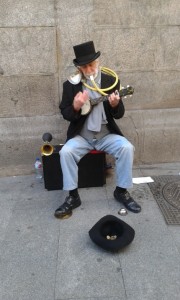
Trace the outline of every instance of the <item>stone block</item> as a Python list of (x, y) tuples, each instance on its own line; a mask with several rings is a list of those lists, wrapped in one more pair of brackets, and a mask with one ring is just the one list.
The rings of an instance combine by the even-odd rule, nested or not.
[(58, 51), (60, 57), (59, 58), (64, 73), (65, 66), (73, 66), (72, 60), (74, 59), (74, 55), (73, 46), (88, 41), (86, 40), (94, 39), (90, 36), (93, 29), (90, 25), (90, 18), (92, 13), (93, 7), (93, 0), (78, 0), (74, 2), (73, 0), (56, 0), (56, 17), (58, 37), (58, 43), (59, 47)]
[(4, 75), (25, 74), (51, 74), (56, 72), (56, 32), (55, 28), (51, 27), (48, 28), (44, 27), (27, 27), (22, 28), (0, 28), (0, 66), (2, 71)]
[(29, 26), (53, 26), (55, 22), (54, 19), (54, 1), (52, 0), (15, 0), (17, 1), (11, 0), (7, 0), (5, 1), (1, 1), (0, 18), (0, 27), (6, 27)]
[(0, 102), (1, 104), (0, 117), (6, 117), (6, 118), (22, 116), (48, 115), (52, 115), (58, 113), (59, 111), (58, 82), (58, 78), (54, 75), (46, 76), (35, 76), (0, 76)]
[(171, 70), (169, 71), (165, 71), (145, 72), (141, 71), (133, 72), (118, 72), (119, 77), (121, 81), (121, 85), (125, 87), (130, 84), (134, 89), (134, 93), (132, 98), (128, 97), (123, 100), (126, 110), (159, 109), (176, 108), (180, 108), (180, 92), (179, 88), (180, 84), (180, 72)]
[(93, 3), (93, 22), (98, 26), (112, 26), (131, 27), (146, 26), (171, 25), (175, 25), (179, 24), (179, 10), (177, 9), (178, 1), (174, 0), (169, 1), (167, 0), (160, 0), (152, 1), (154, 0), (136, 1), (122, 0), (114, 1), (110, 4), (109, 0), (94, 0)]
[[(128, 28), (112, 27), (97, 27), (96, 32), (96, 38), (97, 50), (103, 52), (101, 56), (107, 67), (111, 67), (113, 69), (125, 71), (144, 71), (148, 72), (154, 70), (179, 70), (179, 60), (178, 56), (179, 50), (179, 28), (175, 26), (171, 28), (148, 27), (140, 28)], [(169, 46), (169, 38), (171, 42)]]
[[(135, 148), (135, 164), (154, 163), (174, 162), (179, 160), (180, 130), (179, 132), (180, 116), (179, 109), (159, 109), (155, 110), (141, 110), (127, 111), (124, 118), (117, 121), (117, 123), (120, 127), (126, 138), (131, 141)], [(43, 133), (47, 132), (51, 132), (53, 136), (52, 144), (59, 144), (65, 142), (67, 128), (69, 123), (65, 121), (58, 115), (52, 116), (43, 116), (12, 118), (0, 118), (0, 144), (1, 148), (0, 165), (0, 176), (5, 175), (17, 175), (22, 168), (25, 175), (33, 171), (33, 164), (36, 156), (40, 156), (40, 148), (43, 144), (42, 137)]]
[[(35, 158), (40, 155), (40, 149), (43, 144), (42, 135), (46, 132), (50, 132), (53, 136), (52, 144), (56, 144), (64, 142), (66, 138), (66, 134), (67, 126), (66, 122), (58, 114), (53, 116), (43, 116), (8, 118), (0, 118), (0, 153), (0, 176), (5, 175), (9, 175), (9, 171), (11, 175), (17, 175), (19, 169), (23, 168), (25, 175), (32, 171)], [(25, 166), (28, 168), (25, 171)]]
[(174, 162), (179, 161), (179, 156), (180, 134), (179, 128), (180, 120), (180, 109), (157, 109), (155, 110), (144, 110), (130, 111), (126, 112), (125, 117), (117, 122), (120, 127), (121, 127), (122, 131), (127, 138), (132, 142), (136, 149), (135, 154), (135, 163), (155, 163)]
[(179, 25), (175, 26), (168, 26), (159, 28), (156, 33), (157, 35), (157, 49), (156, 47), (157, 54), (154, 56), (156, 57), (155, 64), (155, 68), (157, 69), (170, 70), (179, 70), (180, 68), (180, 58), (179, 54), (180, 44), (180, 32)]

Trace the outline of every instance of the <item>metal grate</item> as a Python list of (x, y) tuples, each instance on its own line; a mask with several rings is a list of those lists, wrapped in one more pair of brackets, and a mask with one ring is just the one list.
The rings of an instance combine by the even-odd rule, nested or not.
[(168, 225), (180, 225), (180, 176), (176, 175), (164, 175), (162, 176), (156, 176), (152, 177), (154, 181), (154, 182), (148, 184), (153, 195), (160, 208), (163, 215)]

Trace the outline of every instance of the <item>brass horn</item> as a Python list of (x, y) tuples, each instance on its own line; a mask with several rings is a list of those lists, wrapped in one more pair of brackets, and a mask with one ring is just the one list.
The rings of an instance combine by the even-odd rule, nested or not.
[(47, 156), (51, 155), (53, 153), (54, 149), (54, 148), (50, 143), (52, 139), (52, 135), (49, 133), (44, 133), (42, 137), (42, 138), (44, 142), (44, 143), (41, 148), (41, 154)]
[(106, 67), (100, 67), (100, 69), (102, 72), (115, 78), (115, 80), (113, 84), (109, 87), (102, 89), (97, 86), (94, 80), (95, 79), (92, 75), (90, 79), (92, 81), (93, 85), (93, 87), (88, 85), (84, 80), (82, 73), (78, 70), (73, 74), (71, 75), (67, 78), (70, 83), (74, 85), (80, 84), (81, 80), (84, 85), (85, 86), (91, 90), (97, 91), (101, 94), (103, 95), (107, 95), (106, 92), (110, 90), (116, 86), (118, 82), (118, 76), (115, 71), (112, 70)]

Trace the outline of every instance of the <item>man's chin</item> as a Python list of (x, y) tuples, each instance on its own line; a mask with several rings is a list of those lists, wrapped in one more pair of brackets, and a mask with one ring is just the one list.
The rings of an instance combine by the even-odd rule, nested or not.
[(95, 75), (93, 74), (90, 75), (84, 75), (85, 78), (89, 80), (90, 80), (90, 77), (93, 76), (93, 79)]
[(94, 80), (97, 76), (98, 74), (98, 73), (97, 71), (96, 73), (92, 74), (84, 75), (84, 76), (87, 80), (91, 80), (92, 75)]

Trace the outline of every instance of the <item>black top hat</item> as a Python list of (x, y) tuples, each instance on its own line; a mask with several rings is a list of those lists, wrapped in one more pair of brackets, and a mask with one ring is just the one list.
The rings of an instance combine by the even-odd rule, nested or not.
[(135, 233), (134, 229), (131, 227), (126, 223), (120, 219), (112, 215), (107, 215), (102, 218), (90, 229), (89, 234), (90, 237), (93, 242), (99, 246), (106, 250), (113, 251), (117, 251), (131, 243), (134, 239)]
[(73, 47), (76, 58), (73, 61), (73, 62), (76, 66), (80, 66), (85, 65), (93, 61), (99, 57), (100, 55), (100, 51), (96, 52), (95, 53), (95, 49), (93, 41), (90, 41), (85, 43), (77, 45)]

